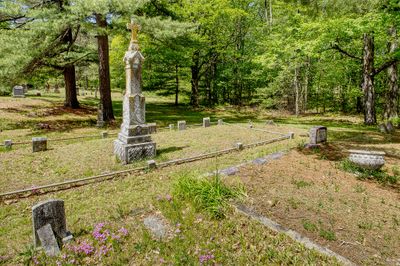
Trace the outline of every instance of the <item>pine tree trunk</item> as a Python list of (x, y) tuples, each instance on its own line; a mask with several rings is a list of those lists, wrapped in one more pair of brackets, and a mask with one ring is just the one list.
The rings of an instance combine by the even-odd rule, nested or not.
[(374, 75), (373, 77), (374, 70), (374, 39), (373, 35), (369, 34), (364, 34), (364, 42), (363, 65), (363, 76), (362, 89), (364, 96), (364, 123), (367, 125), (372, 125), (376, 124), (375, 101)]
[[(110, 77), (109, 62), (109, 52), (108, 35), (105, 33), (101, 33), (97, 36), (98, 44), (99, 74), (99, 83), (100, 101), (103, 108), (102, 112), (104, 121), (109, 122), (115, 119), (114, 117), (112, 104), (111, 93)], [(97, 26), (104, 30), (106, 29), (107, 25), (106, 20), (104, 16), (100, 14), (96, 14), (96, 20)]]
[(299, 114), (299, 92), (298, 75), (298, 69), (296, 66), (295, 70), (294, 79), (295, 98), (295, 113), (297, 117)]
[(190, 102), (192, 107), (196, 108), (199, 107), (199, 78), (200, 74), (199, 63), (199, 53), (200, 52), (196, 51), (193, 56), (193, 60), (191, 68), (191, 76), (192, 74), (191, 81), (191, 98)]
[(177, 65), (176, 64), (175, 80), (176, 85), (175, 86), (175, 106), (178, 106), (179, 102), (178, 104), (179, 88), (179, 66)]
[[(399, 96), (398, 75), (398, 70), (397, 63), (390, 66), (387, 70), (389, 87), (386, 96), (386, 103), (384, 115), (384, 119), (389, 120), (389, 119), (398, 117), (398, 112), (397, 112)], [(393, 39), (389, 44), (389, 53), (393, 53), (397, 50), (398, 46), (397, 37), (397, 31), (394, 26), (389, 29), (389, 33)]]
[(73, 109), (79, 108), (79, 103), (77, 99), (76, 84), (75, 69), (74, 65), (69, 65), (65, 67), (64, 66), (63, 75), (64, 73), (65, 91), (65, 99), (64, 106), (66, 107), (75, 108)]

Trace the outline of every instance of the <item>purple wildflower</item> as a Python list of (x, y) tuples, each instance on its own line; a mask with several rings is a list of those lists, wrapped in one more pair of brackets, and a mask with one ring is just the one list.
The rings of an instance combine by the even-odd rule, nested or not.
[(94, 247), (85, 241), (83, 241), (77, 249), (78, 252), (83, 253), (87, 255), (89, 255), (93, 253), (94, 251)]
[(200, 255), (199, 260), (200, 264), (203, 264), (209, 261), (214, 259), (214, 255), (210, 252), (204, 255)]
[(33, 262), (35, 265), (39, 265), (39, 261), (38, 261), (37, 257), (33, 256), (35, 257), (32, 257)]
[(118, 231), (121, 235), (126, 236), (128, 235), (128, 230), (125, 228), (123, 227), (118, 230)]
[(168, 201), (172, 201), (172, 196), (169, 194), (168, 193), (165, 197), (166, 200)]

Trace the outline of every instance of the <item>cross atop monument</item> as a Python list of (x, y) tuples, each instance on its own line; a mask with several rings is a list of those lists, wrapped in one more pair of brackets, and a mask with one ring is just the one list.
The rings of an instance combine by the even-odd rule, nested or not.
[(135, 23), (133, 19), (132, 18), (131, 23), (127, 23), (127, 29), (131, 30), (132, 32), (131, 38), (131, 42), (137, 43), (138, 41), (138, 33), (141, 29), (141, 26), (139, 24)]

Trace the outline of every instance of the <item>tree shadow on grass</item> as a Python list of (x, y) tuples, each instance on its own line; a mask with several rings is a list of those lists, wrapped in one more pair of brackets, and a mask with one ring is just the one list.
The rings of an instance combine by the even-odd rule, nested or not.
[(157, 149), (157, 156), (158, 156), (169, 153), (182, 150), (185, 148), (187, 148), (190, 146), (181, 146), (179, 147), (173, 146), (171, 147), (159, 149)]

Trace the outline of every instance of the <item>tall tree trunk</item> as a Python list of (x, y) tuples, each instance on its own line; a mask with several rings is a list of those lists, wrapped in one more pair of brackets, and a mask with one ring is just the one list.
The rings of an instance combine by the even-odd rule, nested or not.
[(295, 70), (294, 79), (295, 98), (295, 112), (296, 116), (298, 116), (300, 112), (299, 111), (299, 92), (298, 75), (298, 69), (296, 66)]
[[(389, 119), (398, 117), (398, 112), (397, 112), (399, 96), (398, 75), (398, 68), (397, 63), (390, 65), (387, 70), (389, 87), (386, 96), (386, 103), (384, 115), (384, 119)], [(394, 26), (389, 29), (389, 33), (393, 40), (389, 44), (389, 53), (393, 53), (397, 50), (398, 46), (397, 37), (397, 31)]]
[[(108, 35), (104, 32), (100, 32), (97, 37), (98, 43), (99, 75), (99, 82), (100, 100), (102, 108), (103, 119), (106, 123), (115, 119), (114, 117), (112, 104), (111, 93), (110, 77), (109, 62), (109, 52)], [(101, 30), (105, 30), (107, 26), (106, 20), (104, 16), (100, 14), (96, 14), (96, 20), (97, 26), (101, 28)]]
[(180, 66), (176, 65), (175, 78), (175, 106), (178, 106), (179, 102), (178, 104), (179, 90), (179, 67)]
[[(63, 70), (65, 86), (65, 99), (64, 106), (72, 108), (79, 108), (79, 103), (77, 97), (76, 77), (75, 73), (75, 69), (74, 65), (66, 65)], [(73, 40), (73, 35), (72, 30), (70, 27), (66, 32), (66, 33), (63, 37), (63, 43), (68, 44), (72, 44)]]
[(364, 40), (363, 63), (363, 76), (362, 89), (364, 96), (364, 123), (367, 125), (372, 125), (376, 124), (375, 99), (374, 77), (373, 72), (374, 74), (374, 38), (372, 34), (364, 34)]
[(192, 107), (196, 108), (199, 107), (199, 82), (200, 74), (199, 57), (199, 53), (200, 52), (196, 51), (193, 56), (192, 60), (193, 60), (191, 68), (191, 98), (190, 102)]
[(75, 108), (79, 108), (79, 103), (77, 99), (76, 84), (75, 69), (74, 65), (69, 65), (64, 67), (63, 71), (65, 84), (65, 99), (64, 106), (66, 107)]

